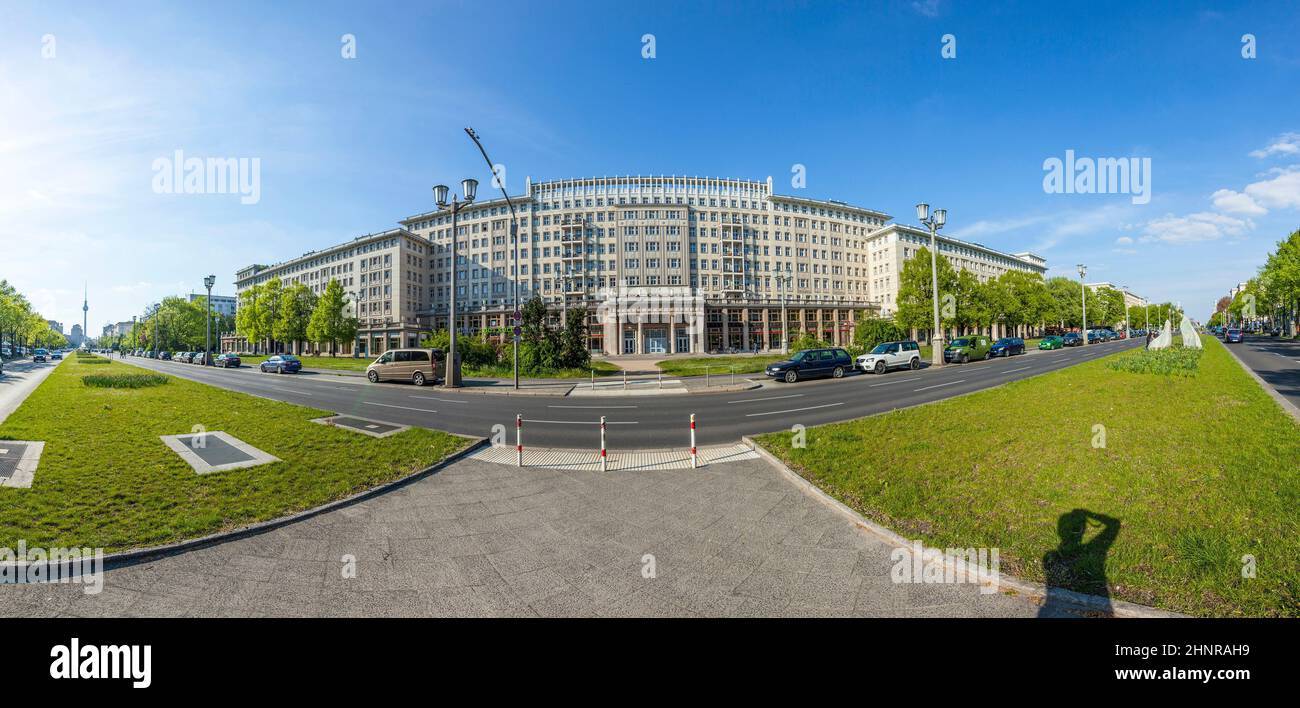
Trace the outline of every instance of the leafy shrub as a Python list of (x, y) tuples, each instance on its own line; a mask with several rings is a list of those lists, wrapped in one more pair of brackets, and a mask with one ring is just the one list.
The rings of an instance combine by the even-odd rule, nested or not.
[(869, 351), (879, 344), (884, 342), (902, 340), (907, 338), (907, 332), (890, 320), (881, 318), (867, 318), (858, 322), (854, 333), (853, 347), (865, 351)]
[(1177, 347), (1160, 350), (1140, 350), (1129, 355), (1116, 358), (1107, 362), (1107, 366), (1113, 370), (1135, 373), (1183, 376), (1195, 376), (1199, 366), (1202, 350), (1195, 348)]
[(168, 380), (166, 375), (149, 373), (151, 374), (117, 374), (113, 375), (103, 374), (82, 376), (83, 384), (90, 387), (136, 389), (166, 384)]
[(92, 358), (86, 357), (88, 358), (80, 358), (76, 361), (78, 365), (106, 365), (112, 363), (107, 359), (96, 357)]
[(818, 338), (808, 333), (804, 333), (793, 339), (790, 345), (790, 351), (795, 352), (806, 349), (826, 348), (832, 346), (829, 342)]

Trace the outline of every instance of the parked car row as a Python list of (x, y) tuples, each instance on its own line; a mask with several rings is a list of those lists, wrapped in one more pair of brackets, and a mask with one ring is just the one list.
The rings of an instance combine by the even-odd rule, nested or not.
[[(911, 339), (881, 343), (868, 352), (853, 359), (846, 349), (835, 347), (801, 350), (786, 360), (771, 363), (765, 367), (764, 374), (791, 384), (803, 379), (822, 377), (841, 378), (848, 372), (856, 369), (864, 373), (884, 374), (893, 369), (919, 369), (923, 363), (919, 344)], [(943, 355), (945, 363), (961, 364), (998, 357), (1010, 357), (1024, 354), (1027, 348), (1022, 337), (1004, 337), (996, 340), (984, 335), (967, 335), (952, 339), (944, 348)], [(1068, 332), (1062, 335), (1047, 335), (1039, 341), (1038, 349), (1047, 351), (1082, 345), (1085, 337), (1077, 332)], [(1110, 329), (1089, 330), (1088, 342), (1103, 342), (1126, 337)]]

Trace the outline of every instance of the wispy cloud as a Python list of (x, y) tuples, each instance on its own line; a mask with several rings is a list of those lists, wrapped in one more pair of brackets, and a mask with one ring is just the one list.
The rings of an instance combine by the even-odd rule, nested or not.
[(1250, 156), (1263, 159), (1275, 155), (1295, 155), (1300, 154), (1300, 133), (1294, 132), (1289, 132), (1273, 139), (1269, 145), (1264, 148), (1252, 151)]
[(1168, 215), (1148, 222), (1143, 229), (1140, 241), (1145, 242), (1156, 241), (1176, 245), (1218, 240), (1226, 236), (1243, 236), (1255, 228), (1254, 223), (1248, 219), (1240, 219), (1213, 212), (1199, 212), (1183, 216)]

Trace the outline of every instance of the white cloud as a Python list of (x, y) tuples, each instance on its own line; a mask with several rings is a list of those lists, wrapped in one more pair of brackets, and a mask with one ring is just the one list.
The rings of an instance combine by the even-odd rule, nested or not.
[(1157, 241), (1177, 245), (1217, 240), (1226, 236), (1232, 237), (1241, 236), (1254, 229), (1254, 223), (1248, 219), (1242, 219), (1211, 212), (1199, 212), (1184, 216), (1175, 216), (1171, 214), (1149, 221), (1143, 229), (1142, 242), (1150, 242)]
[(1126, 236), (1122, 236), (1116, 239), (1116, 244), (1121, 245), (1130, 245), (1134, 243), (1134, 240), (1130, 237)]
[(917, 12), (928, 17), (937, 17), (939, 13), (939, 0), (915, 0), (911, 4), (913, 9)]
[(1257, 203), (1263, 207), (1272, 209), (1285, 208), (1300, 208), (1300, 165), (1294, 165), (1275, 173), (1273, 178), (1253, 183), (1247, 186), (1244, 192)]
[(1259, 205), (1250, 195), (1228, 189), (1220, 189), (1212, 194), (1212, 200), (1215, 208), (1225, 212), (1253, 215), (1262, 215), (1267, 213), (1267, 209)]
[(1289, 132), (1275, 138), (1266, 148), (1253, 151), (1249, 155), (1258, 158), (1265, 158), (1274, 155), (1295, 155), (1300, 154), (1300, 133), (1293, 132)]

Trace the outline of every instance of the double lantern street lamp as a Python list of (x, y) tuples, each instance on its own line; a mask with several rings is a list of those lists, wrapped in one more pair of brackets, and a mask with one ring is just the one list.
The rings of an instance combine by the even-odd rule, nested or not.
[(211, 292), (212, 288), (215, 283), (215, 275), (210, 275), (204, 278), (204, 283), (207, 293), (205, 305), (206, 307), (205, 330), (205, 350), (203, 356), (203, 365), (211, 365), (211, 317), (212, 313), (211, 300)]
[(457, 216), (460, 209), (474, 201), (478, 184), (477, 179), (467, 178), (462, 181), (462, 193), (463, 201), (454, 194), (449, 195), (449, 189), (445, 184), (433, 187), (436, 205), (442, 209), (450, 208), (452, 218), (451, 241), (451, 264), (449, 306), (449, 342), (445, 378), (445, 386), (452, 388), (460, 387), (461, 383), (460, 361), (457, 352), (457, 323), (456, 319), (457, 307), (456, 303), (458, 258), (457, 253)]
[(944, 336), (940, 327), (939, 310), (939, 300), (937, 278), (937, 231), (946, 224), (946, 209), (937, 209), (930, 216), (930, 206), (926, 203), (921, 203), (916, 206), (917, 216), (920, 223), (928, 227), (931, 235), (930, 251), (931, 259), (933, 314), (933, 334), (931, 338), (932, 354), (932, 365), (938, 367), (944, 366), (943, 351), (943, 344)]
[(1082, 325), (1081, 330), (1083, 347), (1089, 345), (1086, 315), (1086, 294), (1087, 288), (1084, 279), (1086, 275), (1087, 267), (1083, 264), (1078, 264), (1077, 267), (1080, 278), (1081, 286), (1081, 299)]

